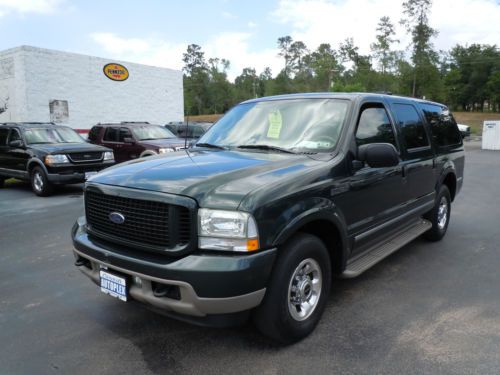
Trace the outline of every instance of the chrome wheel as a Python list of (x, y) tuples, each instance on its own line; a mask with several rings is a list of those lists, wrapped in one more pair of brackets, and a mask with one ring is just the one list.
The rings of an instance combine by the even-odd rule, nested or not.
[(441, 230), (445, 228), (447, 222), (448, 216), (448, 200), (443, 196), (440, 201), (438, 208), (437, 216), (437, 224), (439, 229)]
[(40, 172), (36, 171), (35, 170), (33, 177), (33, 184), (36, 190), (38, 191), (42, 191), (44, 183), (43, 178)]
[(290, 281), (288, 291), (288, 309), (293, 319), (297, 321), (302, 321), (308, 318), (314, 311), (318, 304), (320, 298), (322, 286), (322, 273), (318, 262), (311, 258), (309, 258), (302, 261), (295, 270)]

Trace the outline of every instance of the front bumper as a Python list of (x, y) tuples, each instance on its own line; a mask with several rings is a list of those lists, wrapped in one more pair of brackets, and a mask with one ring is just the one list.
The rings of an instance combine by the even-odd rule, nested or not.
[[(250, 255), (193, 254), (180, 258), (173, 258), (162, 255), (127, 248), (103, 242), (88, 235), (85, 228), (85, 218), (80, 218), (73, 228), (72, 234), (75, 257), (80, 261), (84, 260), (86, 264), (77, 267), (87, 276), (99, 286), (99, 269), (103, 267), (131, 276), (132, 282), (129, 289), (130, 297), (155, 309), (193, 317), (205, 317), (213, 315), (237, 313), (252, 309), (260, 304), (264, 296), (276, 254), (276, 248)], [(179, 287), (180, 299), (154, 296), (153, 283)], [(141, 283), (133, 282), (136, 278), (140, 279)]]
[(96, 164), (94, 163), (75, 165), (66, 165), (58, 167), (57, 166), (47, 167), (47, 177), (49, 181), (53, 184), (65, 184), (80, 183), (85, 182), (85, 172), (98, 172), (115, 164), (115, 161), (107, 161)]

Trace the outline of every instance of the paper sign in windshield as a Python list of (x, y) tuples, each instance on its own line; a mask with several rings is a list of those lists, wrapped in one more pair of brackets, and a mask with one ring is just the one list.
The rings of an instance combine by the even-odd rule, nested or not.
[(267, 133), (267, 137), (270, 138), (278, 139), (279, 138), (282, 126), (282, 118), (281, 114), (279, 110), (277, 110), (277, 111), (269, 113), (268, 117), (269, 125), (268, 131)]

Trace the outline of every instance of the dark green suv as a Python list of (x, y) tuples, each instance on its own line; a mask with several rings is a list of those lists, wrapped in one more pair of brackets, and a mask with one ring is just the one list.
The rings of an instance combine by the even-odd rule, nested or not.
[(251, 100), (234, 107), (208, 131), (193, 148), (116, 166), (91, 179), (85, 187), (85, 216), (77, 220), (72, 233), (77, 267), (100, 287), (101, 291), (124, 301), (134, 300), (176, 318), (202, 324), (221, 325), (241, 323), (251, 316), (262, 333), (284, 343), (296, 341), (310, 333), (319, 321), (328, 298), (333, 277), (354, 277), (419, 236), (435, 241), (444, 237), (449, 223), (451, 203), (463, 184), (464, 152), (461, 136), (452, 115), (444, 105), (427, 101), (378, 94), (324, 94), (288, 95)]

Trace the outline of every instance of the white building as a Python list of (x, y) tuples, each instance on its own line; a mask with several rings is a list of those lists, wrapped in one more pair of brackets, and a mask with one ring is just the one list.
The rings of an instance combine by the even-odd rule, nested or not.
[(77, 130), (87, 130), (98, 122), (143, 121), (158, 124), (183, 120), (183, 84), (181, 71), (58, 51), (25, 46), (0, 51), (0, 122), (54, 122), (68, 125)]

